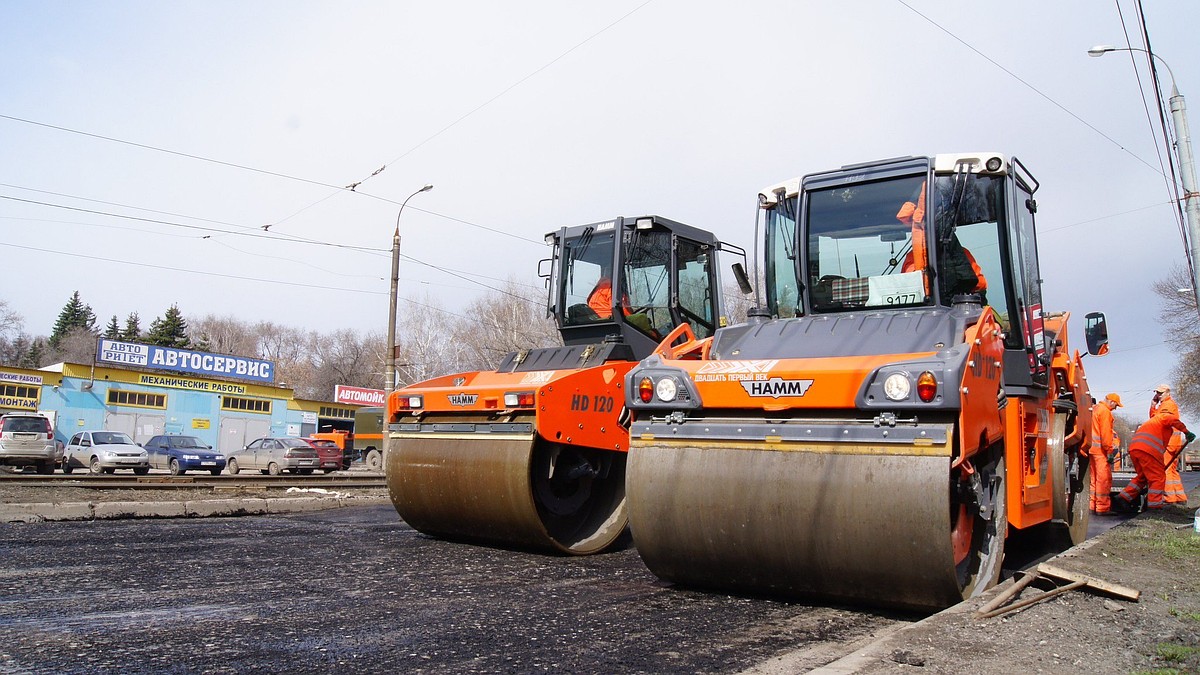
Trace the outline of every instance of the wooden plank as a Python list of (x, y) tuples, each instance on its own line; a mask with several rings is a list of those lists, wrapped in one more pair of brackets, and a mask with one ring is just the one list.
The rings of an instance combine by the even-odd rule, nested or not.
[(1071, 571), (1046, 563), (1040, 563), (1037, 569), (1040, 574), (1072, 582), (1082, 581), (1090, 589), (1104, 593), (1115, 597), (1137, 603), (1140, 597), (1140, 591), (1135, 589), (1108, 582), (1101, 579)]
[(994, 610), (1017, 595), (1027, 586), (1040, 575), (1036, 572), (1025, 572), (1022, 578), (1006, 589), (976, 611), (976, 616), (985, 615)]

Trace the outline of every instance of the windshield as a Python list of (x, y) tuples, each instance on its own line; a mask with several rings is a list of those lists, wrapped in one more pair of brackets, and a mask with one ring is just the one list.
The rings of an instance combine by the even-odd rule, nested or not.
[(867, 307), (919, 306), (931, 303), (927, 274), (925, 178), (922, 174), (815, 190), (808, 194), (806, 223), (808, 276), (813, 310), (818, 312)]
[(612, 262), (614, 258), (614, 233), (610, 231), (599, 234), (590, 229), (583, 235), (565, 242), (562, 253), (563, 267), (561, 275), (560, 288), (566, 313), (563, 322), (564, 326), (581, 325), (610, 319), (612, 310)]
[(98, 445), (101, 444), (125, 444), (134, 445), (133, 440), (125, 434), (120, 432), (97, 432), (93, 434), (93, 443)]
[(207, 448), (208, 446), (195, 437), (184, 436), (170, 438), (170, 447), (185, 449), (200, 449)]

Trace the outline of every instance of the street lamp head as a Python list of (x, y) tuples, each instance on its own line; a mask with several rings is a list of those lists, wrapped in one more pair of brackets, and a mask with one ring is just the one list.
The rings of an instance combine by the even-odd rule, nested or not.
[(425, 192), (429, 191), (433, 189), (433, 185), (431, 184), (426, 184), (425, 186), (421, 188), (418, 192)]
[(1100, 57), (1104, 54), (1116, 50), (1115, 46), (1107, 45), (1096, 45), (1088, 50), (1088, 55), (1092, 57)]

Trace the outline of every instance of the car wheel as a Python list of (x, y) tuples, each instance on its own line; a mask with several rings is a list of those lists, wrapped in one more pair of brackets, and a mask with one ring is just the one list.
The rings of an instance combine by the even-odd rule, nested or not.
[(300, 469), (296, 472), (302, 475), (310, 475), (312, 474), (314, 470), (312, 469)]
[(92, 457), (89, 468), (91, 475), (99, 475), (104, 472), (99, 461), (98, 457)]
[(232, 475), (236, 475), (240, 472), (240, 468), (237, 460), (231, 458), (228, 462), (227, 466), (228, 472)]
[(55, 465), (53, 461), (46, 461), (37, 463), (37, 473), (43, 475), (50, 475), (54, 473)]
[(213, 468), (215, 469), (210, 469), (210, 474), (213, 476), (219, 476), (221, 473), (221, 469)]
[(337, 470), (338, 469), (324, 469), (324, 473), (327, 474), (333, 473), (333, 472)]
[(137, 467), (132, 470), (135, 475), (148, 475), (150, 468), (149, 467)]
[(105, 468), (104, 470), (103, 468), (103, 473), (108, 474), (114, 474), (116, 469), (114, 468)]
[(172, 476), (177, 476), (182, 475), (186, 472), (181, 466), (178, 459), (172, 458), (169, 463), (169, 471)]
[(73, 472), (74, 468), (68, 460), (64, 459), (62, 463), (62, 470), (64, 474), (70, 474)]
[(267, 473), (273, 476), (277, 476), (281, 474), (281, 469), (279, 465), (275, 462), (271, 462), (268, 466)]

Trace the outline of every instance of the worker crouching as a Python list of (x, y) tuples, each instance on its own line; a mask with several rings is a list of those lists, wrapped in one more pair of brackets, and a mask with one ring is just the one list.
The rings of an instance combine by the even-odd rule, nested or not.
[(1138, 427), (1130, 442), (1129, 455), (1137, 473), (1118, 497), (1123, 507), (1133, 509), (1142, 491), (1146, 491), (1146, 509), (1163, 509), (1166, 478), (1165, 466), (1169, 441), (1174, 429), (1184, 433), (1187, 444), (1195, 438), (1180, 419), (1178, 407), (1171, 397), (1169, 386), (1164, 384), (1156, 388), (1150, 411), (1150, 418)]

